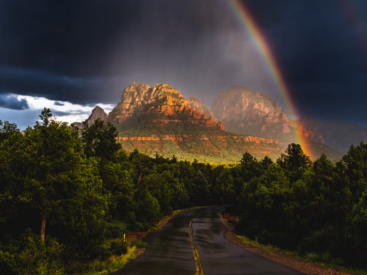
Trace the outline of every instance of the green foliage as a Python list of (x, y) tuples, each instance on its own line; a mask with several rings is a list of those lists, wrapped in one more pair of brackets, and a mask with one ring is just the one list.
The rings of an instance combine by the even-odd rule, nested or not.
[(192, 193), (191, 198), (194, 204), (197, 205), (207, 205), (210, 200), (210, 193), (208, 187), (208, 183), (205, 177), (200, 170), (199, 170), (196, 175), (196, 176), (192, 182), (192, 189), (191, 187)]
[(0, 251), (0, 270), (5, 274), (16, 274), (16, 261), (14, 255), (13, 255), (8, 252)]
[(132, 241), (129, 245), (131, 247), (135, 246), (137, 248), (145, 248), (149, 245), (148, 244), (140, 240), (136, 240)]
[[(237, 230), (262, 243), (275, 245), (282, 248), (296, 249), (303, 255), (333, 264), (358, 265), (364, 267), (367, 259), (367, 239), (365, 233), (367, 229), (367, 201), (366, 197), (367, 169), (367, 146), (364, 142), (357, 146), (352, 146), (349, 151), (340, 162), (334, 165), (324, 154), (312, 164), (298, 145), (291, 144), (286, 153), (274, 164), (267, 165), (265, 172), (261, 175), (253, 178), (245, 184), (241, 194), (237, 199), (237, 209), (241, 214)], [(246, 156), (247, 163), (253, 161), (250, 156)]]
[(106, 237), (109, 238), (113, 239), (121, 237), (126, 233), (126, 225), (120, 221), (116, 220), (111, 221), (113, 222), (107, 223), (106, 230)]
[(282, 168), (290, 170), (290, 171), (294, 171), (300, 168), (306, 168), (310, 166), (311, 165), (311, 161), (309, 157), (305, 155), (300, 145), (299, 144), (295, 144), (291, 143), (293, 144), (289, 144), (285, 154), (282, 155), (280, 159), (279, 158), (277, 162)]
[[(206, 147), (208, 141), (196, 141), (185, 143), (165, 141), (156, 145), (164, 148), (168, 155), (158, 155), (156, 148), (148, 148), (153, 143), (140, 142), (144, 154), (135, 149), (132, 143), (130, 153), (123, 151), (115, 139), (117, 132), (115, 127), (98, 120), (92, 125), (85, 124), (80, 136), (79, 129), (54, 120), (49, 109), (44, 109), (36, 125), (26, 130), (24, 135), (20, 134), (15, 125), (7, 123), (0, 123), (0, 272), (6, 274), (101, 274), (123, 266), (132, 255), (134, 247), (146, 247), (146, 243), (134, 242), (129, 248), (122, 237), (129, 231), (147, 230), (155, 226), (163, 216), (171, 215), (175, 210), (195, 206), (215, 204), (233, 204), (240, 217), (237, 230), (262, 243), (276, 245), (282, 248), (298, 250), (304, 255), (331, 262), (364, 266), (367, 260), (367, 144), (363, 143), (350, 149), (340, 162), (333, 164), (324, 154), (312, 164), (299, 145), (290, 144), (286, 152), (274, 164), (268, 156), (260, 160), (260, 155), (251, 155), (251, 144), (240, 141), (229, 141), (227, 153), (220, 156), (222, 160), (233, 160), (237, 164), (225, 165), (215, 165), (202, 162), (202, 152), (215, 162), (219, 157)], [(214, 137), (210, 142), (217, 150), (224, 147)], [(249, 150), (242, 155), (236, 149), (237, 144)], [(168, 125), (167, 131), (177, 126)], [(192, 162), (182, 159), (191, 158)]]
[(17, 125), (16, 124), (12, 124), (7, 121), (2, 122), (0, 119), (0, 143), (7, 139), (13, 134), (20, 134), (19, 129), (17, 129)]
[(82, 138), (84, 149), (84, 151), (88, 158), (91, 157), (99, 157), (99, 158), (111, 160), (116, 152), (121, 149), (121, 145), (117, 143), (115, 139), (118, 134), (115, 126), (114, 126), (108, 121), (106, 125), (101, 119), (97, 119), (90, 127), (87, 120), (83, 122), (83, 128), (81, 131)]
[(127, 252), (127, 244), (121, 240), (113, 240), (115, 241), (111, 241), (110, 246), (110, 253), (113, 255), (117, 255), (126, 254)]
[(151, 227), (158, 223), (161, 216), (160, 210), (160, 206), (156, 198), (151, 195), (148, 190), (144, 189), (144, 190), (136, 192), (135, 198), (137, 202), (136, 207), (135, 214), (139, 221), (135, 225), (138, 230), (142, 231), (147, 230)]
[(27, 230), (16, 240), (9, 239), (4, 245), (9, 251), (0, 251), (0, 265), (2, 274), (25, 274), (29, 275), (48, 274), (64, 274), (64, 265), (63, 261), (64, 249), (56, 240), (48, 236), (44, 245), (38, 235), (32, 234), (30, 230)]

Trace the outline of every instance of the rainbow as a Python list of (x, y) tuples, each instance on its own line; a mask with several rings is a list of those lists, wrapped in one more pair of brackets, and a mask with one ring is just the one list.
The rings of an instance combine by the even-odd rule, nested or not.
[[(257, 49), (261, 57), (261, 59), (270, 77), (274, 84), (282, 102), (286, 112), (293, 118), (299, 117), (296, 111), (295, 105), (293, 104), (291, 94), (282, 75), (274, 55), (264, 36), (244, 4), (238, 0), (226, 0), (230, 8), (235, 14), (245, 31), (251, 38)], [(307, 140), (297, 131), (291, 131), (294, 132), (295, 142), (301, 145), (304, 151), (309, 156), (310, 152)], [(294, 126), (298, 129), (298, 125)]]

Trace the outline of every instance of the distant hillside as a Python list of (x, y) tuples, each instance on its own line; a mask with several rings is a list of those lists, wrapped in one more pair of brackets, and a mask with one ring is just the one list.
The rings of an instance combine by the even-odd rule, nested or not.
[(260, 158), (267, 155), (275, 159), (284, 151), (278, 145), (278, 140), (237, 135), (224, 130), (222, 121), (214, 122), (212, 118), (195, 109), (184, 99), (179, 91), (165, 84), (158, 84), (153, 87), (143, 84), (133, 83), (124, 90), (121, 100), (108, 116), (106, 120), (113, 123), (119, 131), (119, 141), (128, 152), (136, 148), (149, 155), (159, 154), (165, 156), (175, 155), (179, 159), (193, 160), (195, 158), (201, 161), (215, 163), (238, 162), (246, 151)]
[[(262, 93), (240, 86), (234, 86), (219, 94), (214, 103), (212, 104), (211, 109), (218, 119), (222, 121), (226, 130), (237, 134), (258, 136), (261, 137), (278, 139), (280, 147), (286, 148), (289, 143), (296, 142), (295, 137), (295, 133), (308, 137), (309, 132), (300, 125), (296, 125), (288, 116), (279, 104), (268, 96)], [(309, 146), (311, 158), (316, 160), (323, 152), (331, 159), (335, 161), (342, 157), (341, 153), (330, 147), (328, 143), (319, 143), (315, 140), (307, 140)]]
[(348, 149), (351, 144), (357, 144), (361, 141), (367, 141), (367, 129), (354, 125), (338, 122), (323, 122), (310, 117), (304, 117), (296, 121), (291, 120), (278, 103), (265, 94), (240, 86), (234, 86), (220, 94), (212, 105), (212, 111), (202, 102), (197, 98), (192, 96), (186, 101), (179, 91), (166, 84), (158, 84), (153, 87), (145, 84), (132, 83), (122, 93), (121, 100), (108, 116), (98, 105), (87, 120), (90, 125), (97, 118), (112, 122), (117, 128), (119, 132), (119, 141), (128, 152), (137, 148), (146, 153), (152, 155), (158, 153), (164, 156), (171, 156), (175, 154), (177, 158), (191, 160), (195, 158), (204, 162), (221, 163), (234, 162), (239, 160), (243, 153), (247, 151), (259, 158), (267, 155), (275, 159), (282, 153), (290, 143), (296, 142), (295, 135), (304, 135), (311, 159), (315, 160), (324, 152), (332, 161), (338, 161)]
[(219, 120), (223, 121), (224, 125), (227, 130), (238, 134), (259, 136), (262, 137), (270, 137), (278, 139), (280, 146), (285, 147), (292, 141), (289, 134), (291, 133), (291, 122), (287, 115), (278, 103), (265, 94), (240, 86), (234, 86), (223, 92), (220, 93), (211, 107), (213, 112)]
[(301, 125), (308, 133), (310, 139), (316, 142), (322, 143), (327, 145), (332, 148), (343, 153), (347, 153), (351, 145), (358, 145), (361, 141), (367, 142), (367, 129), (356, 125), (350, 124), (343, 122), (324, 122), (315, 118), (308, 116), (304, 116), (297, 120), (297, 124)]

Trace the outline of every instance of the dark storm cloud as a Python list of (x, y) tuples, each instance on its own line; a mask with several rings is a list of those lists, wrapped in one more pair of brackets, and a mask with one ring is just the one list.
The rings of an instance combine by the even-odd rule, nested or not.
[(0, 107), (3, 108), (18, 110), (24, 110), (29, 109), (28, 103), (26, 99), (17, 100), (19, 99), (16, 96), (12, 95), (0, 95)]
[[(218, 78), (214, 76), (211, 68), (216, 68), (215, 75), (236, 70), (236, 65), (219, 58), (221, 51), (220, 39), (214, 33), (227, 33), (226, 20), (218, 21), (218, 14), (225, 14), (223, 2), (201, 1), (128, 1), (44, 1), (36, 0), (31, 3), (24, 0), (6, 0), (1, 2), (0, 10), (1, 38), (7, 43), (0, 43), (0, 62), (4, 68), (0, 75), (0, 85), (4, 91), (10, 90), (14, 93), (45, 97), (56, 100), (65, 100), (81, 104), (102, 102), (109, 103), (116, 103), (123, 89), (133, 81), (146, 82), (153, 85), (163, 81), (190, 91), (203, 90), (204, 84)], [(64, 76), (87, 80), (82, 83), (66, 82)], [(220, 89), (226, 88), (231, 81), (226, 82)], [(99, 79), (101, 83), (93, 83), (94, 79)], [(212, 91), (214, 86), (205, 88)]]
[[(10, 92), (16, 94), (38, 96), (42, 96), (52, 100), (71, 101), (81, 104), (94, 103), (103, 100), (103, 91), (108, 89), (113, 81), (112, 79), (92, 78), (84, 78), (72, 77), (64, 75), (56, 75), (52, 72), (6, 67), (0, 67), (0, 93)], [(89, 96), (95, 94), (92, 98)]]
[[(100, 103), (115, 103), (119, 100), (122, 90), (133, 81), (153, 84), (165, 82), (179, 89), (185, 97), (196, 95), (208, 105), (214, 100), (218, 93), (233, 85), (245, 85), (271, 95), (275, 91), (259, 61), (256, 50), (249, 44), (247, 36), (235, 15), (224, 0), (125, 0), (121, 1), (109, 0), (57, 0), (53, 1), (39, 0), (2, 0), (0, 4), (0, 94), (18, 94), (45, 97), (49, 99), (86, 105)], [(367, 112), (362, 103), (367, 101), (366, 85), (367, 53), (361, 41), (367, 41), (367, 33), (360, 32), (365, 22), (351, 20), (351, 14), (345, 10), (345, 0), (245, 0), (244, 2), (271, 46), (300, 114), (314, 115), (321, 119), (332, 119), (345, 120), (367, 126), (362, 116), (367, 117)], [(355, 0), (359, 3), (361, 19), (367, 18), (367, 1)]]
[[(358, 26), (352, 24), (350, 16), (356, 16), (349, 13), (344, 9), (348, 1), (325, 0), (323, 1), (282, 1), (284, 10), (282, 17), (271, 15), (267, 9), (260, 9), (258, 4), (253, 1), (247, 1), (266, 35), (276, 56), (282, 72), (291, 91), (293, 99), (300, 113), (313, 115), (325, 120), (342, 120), (367, 126), (367, 109), (365, 105), (367, 98), (366, 88), (367, 84), (367, 51), (362, 50), (367, 48), (367, 31), (363, 34), (355, 29), (367, 24), (367, 2), (357, 0), (361, 9), (358, 13), (366, 15), (364, 17), (356, 18)], [(278, 1), (263, 0), (258, 2), (268, 7)]]
[(64, 104), (60, 102), (57, 102), (57, 100), (54, 104), (54, 105), (59, 106), (64, 106)]

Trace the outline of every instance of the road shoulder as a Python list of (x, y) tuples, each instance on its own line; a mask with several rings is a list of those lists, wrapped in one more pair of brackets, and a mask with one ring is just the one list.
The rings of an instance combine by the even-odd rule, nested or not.
[(282, 264), (286, 266), (290, 267), (303, 273), (307, 275), (345, 275), (350, 273), (343, 272), (332, 268), (326, 267), (316, 263), (301, 259), (295, 257), (284, 253), (275, 251), (271, 251), (258, 247), (253, 246), (249, 244), (244, 244), (234, 232), (234, 225), (230, 223), (225, 219), (221, 215), (222, 222), (227, 227), (227, 231), (224, 236), (230, 241), (236, 245), (249, 251), (253, 253), (268, 259)]

